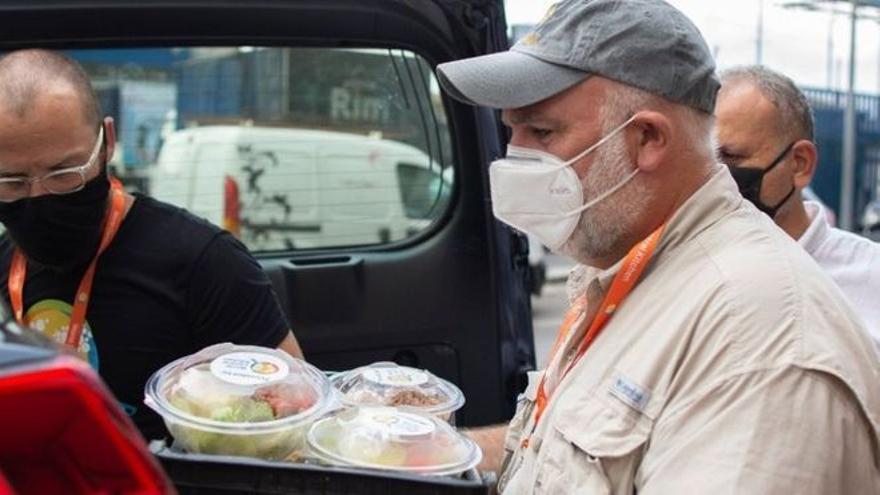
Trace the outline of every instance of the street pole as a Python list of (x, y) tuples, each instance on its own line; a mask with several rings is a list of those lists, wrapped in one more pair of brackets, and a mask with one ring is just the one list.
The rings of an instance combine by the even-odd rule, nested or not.
[(763, 0), (759, 0), (759, 7), (757, 27), (756, 44), (756, 65), (762, 65), (763, 53), (763, 7), (764, 3)]
[(852, 6), (850, 28), (849, 76), (844, 125), (844, 136), (842, 159), (842, 170), (840, 196), (840, 227), (845, 230), (852, 230), (853, 202), (853, 194), (856, 147), (856, 120), (854, 96), (856, 38), (857, 18), (857, 0), (852, 0)]
[[(877, 66), (876, 93), (880, 96), (880, 45), (878, 45), (877, 52), (877, 60), (876, 58)], [(880, 17), (876, 16), (872, 18), (876, 23), (877, 26), (880, 27)], [(880, 177), (878, 177), (878, 181), (880, 181)], [(878, 186), (880, 186), (880, 182), (878, 182)]]
[(834, 59), (834, 49), (833, 32), (835, 16), (834, 12), (832, 10), (830, 17), (827, 37), (826, 62), (826, 85), (828, 89), (832, 89), (833, 85)]

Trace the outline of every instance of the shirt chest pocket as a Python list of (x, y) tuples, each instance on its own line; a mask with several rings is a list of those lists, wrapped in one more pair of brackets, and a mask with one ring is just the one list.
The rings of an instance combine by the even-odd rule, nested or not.
[(628, 409), (623, 404), (612, 404), (613, 399), (604, 400), (593, 396), (583, 402), (566, 404), (557, 411), (554, 422), (542, 442), (535, 488), (535, 494), (565, 495), (569, 494), (606, 495), (632, 494), (634, 477), (654, 423), (647, 417)]

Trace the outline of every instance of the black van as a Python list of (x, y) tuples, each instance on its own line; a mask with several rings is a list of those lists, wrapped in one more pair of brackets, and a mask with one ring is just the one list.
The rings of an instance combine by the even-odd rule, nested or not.
[[(260, 211), (261, 220), (222, 217), (222, 222), (251, 247), (273, 282), (308, 360), (324, 370), (343, 370), (381, 360), (425, 368), (461, 386), (468, 402), (457, 417), (458, 425), (483, 425), (505, 421), (513, 413), (514, 401), (535, 361), (530, 309), (528, 242), (493, 219), (488, 198), (487, 163), (502, 154), (505, 132), (494, 111), (461, 105), (441, 93), (433, 72), (438, 63), (508, 48), (502, 0), (51, 0), (0, 2), (0, 52), (29, 46), (62, 49), (87, 67), (106, 113), (116, 117), (121, 150), (112, 165), (128, 186), (150, 193), (151, 168), (174, 133), (197, 126), (244, 126), (293, 127), (402, 143), (422, 153), (431, 165), (419, 168), (400, 163), (398, 190), (377, 191), (370, 168), (373, 155), (322, 144), (322, 175), (344, 174), (344, 181), (333, 181), (335, 194), (362, 201), (357, 209), (346, 200), (335, 214), (349, 219), (352, 226), (309, 243), (307, 221), (315, 194), (328, 192), (320, 174), (293, 190), (274, 190), (273, 184), (231, 183), (222, 177), (211, 183), (186, 185), (191, 195), (223, 195), (225, 202), (244, 202)], [(383, 201), (401, 203), (408, 205), (401, 214), (414, 221), (404, 232), (384, 229), (377, 213)], [(239, 149), (242, 168), (279, 167), (273, 149)], [(262, 242), (269, 233), (282, 240), (272, 246)], [(293, 168), (316, 166), (306, 158)]]

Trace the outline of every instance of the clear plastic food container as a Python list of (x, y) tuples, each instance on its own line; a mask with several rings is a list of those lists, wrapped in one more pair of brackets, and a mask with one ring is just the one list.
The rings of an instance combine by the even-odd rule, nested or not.
[(309, 452), (312, 457), (328, 464), (434, 475), (458, 475), (477, 466), (482, 457), (482, 452), (474, 442), (458, 432), (450, 425), (434, 416), (408, 412), (389, 407), (364, 406), (340, 410), (314, 423), (308, 433)]
[(454, 424), (454, 413), (464, 405), (465, 399), (460, 389), (451, 383), (438, 377), (427, 371), (399, 365), (392, 362), (379, 362), (335, 375), (330, 379), (339, 393), (342, 404), (349, 407), (366, 405), (392, 406), (405, 410), (433, 415)]
[(327, 411), (332, 389), (326, 376), (314, 367), (281, 351), (255, 346), (240, 346), (226, 343), (208, 347), (197, 353), (174, 361), (153, 374), (145, 388), (145, 403), (162, 416), (175, 441), (175, 446), (194, 453), (248, 456), (274, 460), (294, 457), (305, 448), (305, 434), (311, 423)]

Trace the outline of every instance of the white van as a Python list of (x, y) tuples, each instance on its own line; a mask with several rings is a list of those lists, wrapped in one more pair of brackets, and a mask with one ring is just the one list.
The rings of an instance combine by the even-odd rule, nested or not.
[(153, 197), (185, 208), (234, 233), (252, 250), (300, 249), (385, 243), (404, 239), (422, 230), (443, 211), (449, 198), (451, 174), (443, 174), (439, 164), (418, 148), (400, 142), (347, 133), (300, 129), (238, 126), (204, 126), (175, 131), (166, 137), (151, 175), (150, 192)]

